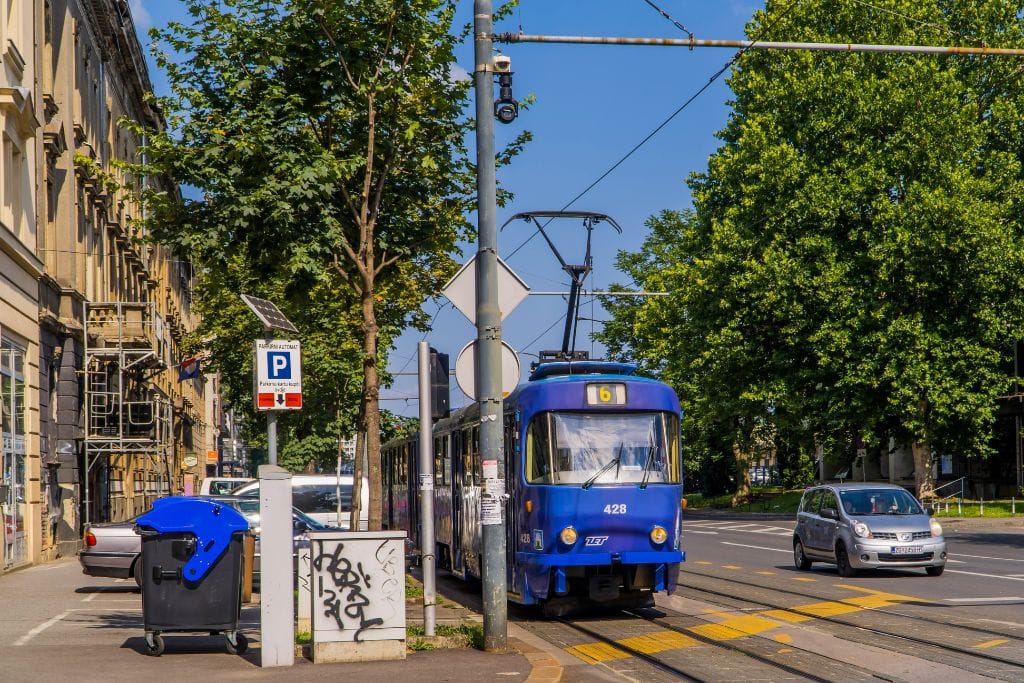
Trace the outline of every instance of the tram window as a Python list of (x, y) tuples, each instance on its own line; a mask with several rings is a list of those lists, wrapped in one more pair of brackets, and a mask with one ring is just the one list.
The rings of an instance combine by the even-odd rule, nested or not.
[(435, 473), (435, 485), (440, 486), (444, 486), (448, 485), (448, 473), (450, 465), (450, 459), (448, 451), (448, 437), (437, 437), (434, 441)]
[(472, 443), (473, 465), (473, 472), (474, 480), (478, 485), (483, 483), (482, 469), (480, 447), (479, 432), (479, 428), (475, 427), (472, 430)]
[(680, 479), (678, 461), (678, 418), (670, 413), (640, 412), (618, 413), (553, 412), (535, 416), (528, 427), (527, 474), (530, 483), (549, 483), (565, 485), (634, 483), (649, 484), (679, 483)]
[(397, 469), (396, 474), (396, 478), (399, 484), (403, 485), (407, 484), (406, 475), (406, 469), (405, 464), (408, 460), (408, 446), (403, 446), (401, 450), (401, 457), (396, 459), (395, 463)]
[(469, 486), (473, 486), (473, 459), (474, 441), (471, 437), (471, 429), (463, 430), (462, 439), (463, 477), (465, 485)]
[(526, 467), (527, 479), (532, 483), (551, 483), (550, 448), (548, 421), (547, 416), (540, 416), (528, 425), (526, 439)]

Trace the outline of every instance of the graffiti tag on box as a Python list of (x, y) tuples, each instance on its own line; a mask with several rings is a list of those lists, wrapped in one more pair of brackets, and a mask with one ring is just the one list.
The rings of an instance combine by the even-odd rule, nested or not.
[[(401, 553), (402, 543), (378, 539), (367, 540), (312, 540), (311, 556), (314, 584), (313, 608), (337, 627), (342, 640), (351, 640), (358, 643), (373, 638), (376, 630), (405, 628), (404, 597), (404, 558)], [(320, 630), (325, 626), (322, 620), (317, 620)]]

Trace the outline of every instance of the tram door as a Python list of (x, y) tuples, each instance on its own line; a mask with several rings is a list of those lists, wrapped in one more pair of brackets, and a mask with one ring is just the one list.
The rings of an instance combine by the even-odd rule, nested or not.
[(451, 513), (452, 563), (451, 572), (464, 577), (462, 541), (462, 510), (464, 466), (463, 450), (465, 446), (461, 431), (455, 429), (451, 434), (451, 459), (451, 484), (452, 496)]
[(504, 457), (505, 469), (504, 474), (506, 493), (505, 506), (506, 510), (506, 565), (508, 590), (518, 594), (518, 588), (515, 583), (514, 563), (517, 547), (517, 533), (518, 527), (517, 512), (519, 505), (517, 498), (519, 491), (518, 481), (516, 477), (516, 463), (518, 459), (516, 450), (517, 440), (518, 421), (512, 413), (506, 413), (504, 423)]
[(419, 510), (418, 498), (419, 486), (418, 475), (419, 447), (418, 442), (410, 442), (408, 446), (408, 457), (401, 462), (401, 467), (406, 468), (405, 477), (407, 483), (405, 504), (408, 511), (407, 528), (410, 538), (415, 540), (417, 546), (421, 546), (422, 533)]

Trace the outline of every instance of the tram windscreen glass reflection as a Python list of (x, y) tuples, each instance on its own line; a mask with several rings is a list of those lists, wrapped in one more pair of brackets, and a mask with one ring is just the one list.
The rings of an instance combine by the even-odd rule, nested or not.
[(580, 413), (545, 413), (535, 417), (528, 428), (527, 477), (530, 483), (592, 485), (619, 483), (666, 483), (678, 481), (677, 469), (672, 461), (677, 451), (674, 445), (678, 438), (678, 421), (659, 413), (606, 414)]

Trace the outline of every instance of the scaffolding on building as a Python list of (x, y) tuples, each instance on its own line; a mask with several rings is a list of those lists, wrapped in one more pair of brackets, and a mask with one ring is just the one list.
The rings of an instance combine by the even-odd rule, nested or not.
[[(153, 380), (168, 367), (169, 352), (168, 329), (152, 302), (84, 302), (85, 339), (83, 368), (85, 411), (83, 499), (84, 522), (91, 523), (94, 508), (99, 511), (100, 521), (108, 521), (111, 496), (154, 498), (168, 493), (173, 482), (173, 407), (171, 399)], [(121, 458), (121, 479), (111, 477), (113, 458)], [(132, 468), (132, 491), (125, 490), (123, 471)], [(100, 464), (96, 491), (91, 487), (92, 469)]]

